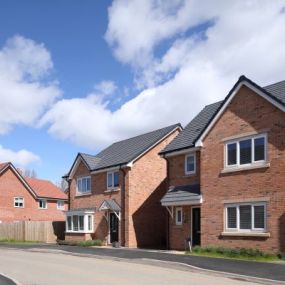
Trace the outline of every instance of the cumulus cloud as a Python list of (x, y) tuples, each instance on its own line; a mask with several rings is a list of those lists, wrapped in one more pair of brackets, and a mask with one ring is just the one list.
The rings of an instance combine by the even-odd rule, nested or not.
[(40, 160), (39, 156), (31, 152), (24, 149), (18, 151), (14, 151), (10, 149), (7, 149), (0, 145), (0, 162), (11, 162), (17, 166), (20, 167), (27, 167), (28, 165), (32, 163), (39, 162)]
[(61, 92), (56, 82), (49, 80), (49, 76), (53, 66), (50, 54), (43, 44), (39, 44), (29, 39), (19, 36), (14, 36), (7, 41), (0, 51), (0, 104), (1, 108), (0, 125), (0, 134), (6, 133), (15, 125), (19, 124), (31, 126), (35, 124), (46, 109), (60, 96)]
[(135, 97), (122, 104), (119, 109), (112, 111), (95, 91), (84, 98), (58, 101), (44, 117), (41, 123), (50, 125), (48, 132), (63, 139), (68, 139), (76, 143), (96, 149), (116, 140), (180, 121), (184, 124), (190, 121), (204, 105), (223, 98), (241, 74), (246, 75), (261, 85), (284, 79), (285, 57), (285, 41), (283, 36), (285, 24), (284, 1), (198, 1), (174, 0), (169, 1), (151, 0), (114, 0), (109, 10), (109, 22), (105, 37), (115, 56), (119, 61), (130, 66), (134, 73), (134, 83), (141, 89)]

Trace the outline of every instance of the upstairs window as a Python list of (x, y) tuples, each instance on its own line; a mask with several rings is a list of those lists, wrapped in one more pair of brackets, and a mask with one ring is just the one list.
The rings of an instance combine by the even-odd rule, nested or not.
[(64, 201), (62, 200), (58, 200), (57, 203), (57, 209), (60, 210), (64, 210)]
[(47, 209), (47, 201), (45, 199), (41, 199), (40, 201), (39, 199), (39, 208), (42, 209)]
[(114, 188), (119, 187), (119, 172), (117, 171), (113, 172), (108, 172), (107, 175), (107, 188), (111, 188), (110, 189)]
[(14, 200), (14, 207), (19, 208), (24, 208), (24, 198), (20, 197), (15, 197)]
[(225, 162), (227, 167), (237, 167), (247, 165), (252, 165), (257, 163), (261, 163), (266, 161), (267, 146), (266, 139), (266, 135), (260, 135), (256, 136), (244, 139), (244, 138), (239, 140), (230, 142), (225, 144), (226, 152), (226, 158)]
[(189, 154), (185, 156), (185, 174), (189, 175), (190, 174), (195, 174), (196, 170), (196, 158), (195, 154)]
[(265, 203), (250, 203), (248, 204), (240, 204), (226, 205), (225, 210), (226, 208), (226, 225), (225, 227), (227, 231), (236, 231), (240, 232), (255, 231), (265, 231), (265, 227), (266, 211)]
[(77, 192), (81, 194), (84, 194), (91, 193), (91, 177), (89, 176), (87, 177), (81, 177), (77, 178)]

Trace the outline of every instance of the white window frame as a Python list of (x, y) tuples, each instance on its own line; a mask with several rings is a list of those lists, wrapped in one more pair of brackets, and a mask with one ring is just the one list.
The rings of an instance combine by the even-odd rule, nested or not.
[[(119, 171), (111, 171), (107, 172), (106, 180), (107, 188), (108, 190), (113, 189), (119, 188), (119, 185), (115, 186), (114, 187), (115, 177), (115, 172), (116, 174), (117, 172), (120, 177)], [(112, 184), (110, 187), (108, 184), (108, 178), (110, 174), (112, 177)], [(119, 179), (120, 181), (120, 178)]]
[[(17, 208), (24, 208), (25, 204), (24, 201), (24, 197), (14, 197), (14, 207)], [(22, 199), (22, 206), (16, 206), (16, 201), (18, 199)], [(18, 204), (20, 202), (18, 201), (17, 201)]]
[[(73, 214), (67, 214), (66, 219), (66, 232), (69, 233), (93, 233), (94, 231), (94, 214), (88, 213), (75, 213)], [(83, 216), (83, 229), (82, 231), (79, 227), (79, 217), (82, 216)], [(77, 230), (74, 226), (74, 216), (78, 216), (77, 227), (78, 225)], [(68, 228), (68, 217), (71, 217), (71, 229)], [(89, 225), (88, 220), (90, 215), (91, 217), (91, 229), (88, 228)]]
[[(227, 141), (224, 145), (224, 167), (227, 169), (241, 168), (245, 167), (259, 165), (264, 164), (267, 162), (268, 156), (267, 158), (268, 152), (268, 138), (267, 134), (261, 134), (257, 135), (244, 137), (239, 138), (239, 139)], [(245, 164), (240, 164), (240, 142), (245, 140), (249, 140), (250, 139), (251, 141), (251, 163)], [(259, 138), (264, 138), (264, 160), (255, 161), (254, 144), (254, 140)], [(236, 144), (236, 164), (229, 165), (228, 162), (228, 145), (230, 145), (231, 144)]]
[(57, 200), (57, 209), (60, 210), (64, 210), (65, 208), (65, 202), (62, 200)]
[[(183, 223), (183, 208), (181, 207), (176, 207), (175, 210), (175, 221), (176, 225), (180, 225), (180, 227)], [(179, 210), (181, 213), (181, 221), (178, 220), (178, 214)]]
[[(188, 175), (195, 174), (196, 172), (196, 153), (188, 153), (190, 154), (186, 154), (185, 157), (185, 174)], [(188, 157), (193, 157), (194, 161), (194, 170), (192, 171), (187, 171), (187, 161)]]
[[(91, 182), (91, 176), (81, 176), (83, 177), (78, 177), (76, 180), (76, 190), (78, 195), (83, 195), (90, 194), (91, 192), (91, 187), (92, 189)], [(79, 191), (79, 189), (78, 184), (80, 180), (81, 185), (83, 183), (81, 182), (85, 179), (89, 179), (90, 181), (90, 189), (85, 191)]]
[[(256, 232), (262, 233), (267, 231), (267, 206), (265, 202), (252, 202), (250, 203), (243, 203), (225, 204), (224, 209), (224, 214), (225, 218), (224, 223), (224, 228), (225, 232), (249, 233)], [(240, 229), (240, 206), (251, 206), (251, 229)], [(257, 206), (263, 206), (264, 208), (264, 228), (255, 228), (254, 225), (254, 207)], [(233, 208), (234, 206), (236, 209), (236, 220), (237, 218), (236, 224), (236, 228), (228, 228), (228, 213), (227, 209), (229, 208)]]
[[(48, 208), (47, 201), (46, 199), (39, 199), (38, 202), (38, 208), (41, 209), (47, 209)], [(43, 202), (45, 203), (45, 207), (41, 207), (40, 203)]]

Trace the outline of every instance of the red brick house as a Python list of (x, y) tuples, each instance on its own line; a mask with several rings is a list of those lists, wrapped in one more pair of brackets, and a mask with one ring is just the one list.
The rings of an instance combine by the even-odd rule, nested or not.
[(96, 155), (78, 154), (68, 174), (64, 176), (69, 183), (69, 194), (70, 208), (66, 215), (66, 232), (65, 239), (70, 240), (79, 240), (98, 239), (102, 240), (107, 244), (118, 242), (125, 247), (157, 247), (165, 244), (166, 228), (165, 217), (166, 213), (164, 208), (160, 205), (160, 200), (165, 192), (166, 171), (166, 161), (157, 154), (166, 147), (181, 130), (180, 123), (115, 143), (105, 149)]
[(185, 249), (185, 238), (190, 237), (194, 245), (212, 245), (230, 247), (247, 247), (258, 248), (265, 251), (285, 251), (285, 98), (285, 80), (262, 88), (255, 83), (242, 75), (224, 100), (205, 107), (165, 149), (160, 154), (168, 161), (168, 190), (161, 202), (169, 211), (168, 244), (170, 248)]
[(0, 223), (19, 221), (61, 221), (65, 220), (64, 210), (67, 210), (67, 195), (64, 193), (57, 187), (49, 181), (33, 178), (27, 178), (21, 175), (20, 171), (17, 170), (12, 163), (2, 163), (0, 166)]

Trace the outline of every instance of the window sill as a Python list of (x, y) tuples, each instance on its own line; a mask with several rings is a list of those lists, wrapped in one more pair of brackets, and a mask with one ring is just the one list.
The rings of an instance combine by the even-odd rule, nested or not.
[(257, 169), (265, 168), (269, 168), (270, 167), (270, 163), (263, 163), (261, 164), (255, 164), (247, 166), (231, 167), (233, 168), (227, 167), (229, 168), (225, 168), (220, 172), (224, 174), (225, 173), (237, 172), (241, 171)]
[(268, 232), (222, 232), (221, 235), (224, 236), (231, 236), (235, 237), (233, 236), (240, 237), (270, 237), (270, 233)]
[(74, 196), (76, 197), (92, 196), (90, 195), (92, 195), (91, 191), (90, 193), (86, 193), (82, 194), (83, 193), (78, 193)]
[(106, 190), (105, 189), (104, 193), (109, 193), (116, 192), (120, 191), (120, 188), (111, 188)]
[(66, 234), (90, 234), (94, 233), (94, 231), (65, 231)]

